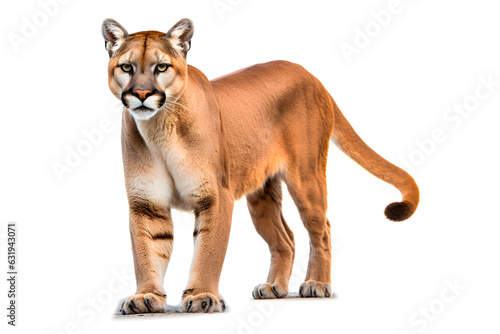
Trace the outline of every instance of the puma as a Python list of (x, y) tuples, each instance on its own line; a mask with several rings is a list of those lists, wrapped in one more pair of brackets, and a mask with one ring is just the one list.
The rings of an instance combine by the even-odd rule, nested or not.
[(285, 182), (310, 237), (310, 255), (307, 273), (299, 292), (302, 297), (331, 297), (331, 255), (330, 224), (325, 214), (327, 209), (326, 166), (330, 139), (346, 154), (372, 174), (400, 190), (403, 201), (389, 204), (385, 210), (387, 218), (394, 221), (406, 220), (415, 212), (419, 201), (419, 190), (413, 178), (404, 171), (384, 159), (366, 145), (354, 131), (320, 81), (299, 65), (284, 61), (276, 61), (252, 66), (211, 81), (198, 69), (185, 63), (193, 32), (193, 22), (188, 19), (179, 20), (167, 33), (147, 31), (130, 34), (116, 21), (107, 18), (101, 27), (109, 57), (109, 89), (123, 103), (122, 150), (130, 217), (130, 227), (137, 286), (136, 294), (126, 299), (122, 305), (121, 314), (165, 312), (166, 296), (163, 286), (164, 275), (172, 252), (173, 232), (171, 208), (194, 213), (194, 255), (189, 280), (183, 293), (181, 307), (184, 312), (222, 312), (226, 307), (218, 287), (229, 236), (234, 201), (246, 196), (251, 217), (257, 231), (270, 246), (271, 264), (267, 281), (253, 289), (254, 299), (287, 297), (295, 250), (293, 234), (283, 218), (281, 182)]

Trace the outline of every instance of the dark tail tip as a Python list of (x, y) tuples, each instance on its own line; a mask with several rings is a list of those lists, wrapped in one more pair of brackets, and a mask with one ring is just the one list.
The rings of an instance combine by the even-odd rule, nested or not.
[(412, 205), (408, 202), (407, 201), (403, 201), (401, 202), (394, 202), (390, 204), (386, 207), (384, 212), (386, 217), (390, 220), (393, 221), (403, 221), (411, 217), (415, 210), (414, 210)]

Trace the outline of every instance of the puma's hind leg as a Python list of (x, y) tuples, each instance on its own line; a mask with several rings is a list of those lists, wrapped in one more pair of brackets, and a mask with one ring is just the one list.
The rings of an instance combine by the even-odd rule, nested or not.
[(246, 196), (249, 210), (254, 224), (257, 231), (268, 244), (271, 255), (271, 262), (268, 277), (266, 282), (255, 287), (252, 294), (255, 299), (261, 299), (280, 298), (285, 297), (288, 293), (288, 286), (293, 264), (295, 250), (293, 233), (287, 225), (283, 217), (281, 205), (282, 199), (282, 195), (281, 180), (276, 177), (270, 177), (262, 188)]
[(312, 169), (305, 167), (302, 171), (289, 172), (286, 182), (289, 192), (297, 207), (302, 220), (310, 239), (310, 253), (308, 266), (305, 281), (300, 287), (299, 294), (302, 297), (329, 297), (332, 295), (331, 288), (331, 246), (330, 223), (326, 217), (327, 204), (326, 179), (326, 174), (324, 168)]

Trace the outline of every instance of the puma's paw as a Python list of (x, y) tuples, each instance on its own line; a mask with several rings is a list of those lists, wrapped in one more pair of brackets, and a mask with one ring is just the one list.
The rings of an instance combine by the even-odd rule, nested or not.
[(254, 289), (252, 293), (254, 299), (270, 299), (281, 298), (285, 297), (288, 293), (288, 291), (286, 287), (282, 287), (279, 283), (275, 283), (272, 285), (268, 283), (264, 283), (264, 284), (257, 285)]
[(325, 283), (317, 281), (310, 280), (305, 282), (300, 286), (299, 293), (300, 297), (316, 297), (320, 298), (331, 297), (332, 293), (331, 292), (331, 287), (330, 283)]
[(225, 301), (221, 298), (209, 293), (201, 293), (194, 295), (188, 295), (183, 299), (182, 304), (182, 312), (189, 313), (207, 313), (224, 312), (226, 309)]
[(131, 296), (124, 301), (120, 309), (120, 313), (123, 315), (131, 314), (146, 313), (161, 313), (165, 312), (166, 306), (166, 298), (152, 293), (148, 293), (144, 294), (138, 294)]

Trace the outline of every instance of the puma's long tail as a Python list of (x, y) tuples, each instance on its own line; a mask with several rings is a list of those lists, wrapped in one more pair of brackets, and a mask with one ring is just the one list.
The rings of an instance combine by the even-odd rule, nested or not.
[(385, 210), (385, 214), (387, 218), (393, 221), (402, 221), (408, 219), (416, 211), (419, 201), (419, 190), (417, 185), (413, 178), (405, 171), (384, 159), (368, 146), (357, 134), (341, 112), (337, 105), (333, 101), (334, 109), (334, 121), (333, 134), (331, 140), (338, 147), (347, 155), (366, 170), (375, 176), (388, 183), (394, 186), (401, 192), (403, 199), (401, 202), (395, 202), (388, 205)]

